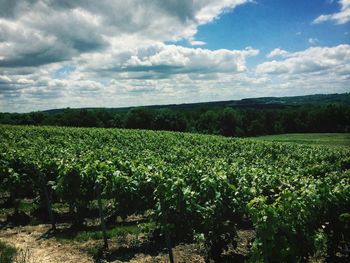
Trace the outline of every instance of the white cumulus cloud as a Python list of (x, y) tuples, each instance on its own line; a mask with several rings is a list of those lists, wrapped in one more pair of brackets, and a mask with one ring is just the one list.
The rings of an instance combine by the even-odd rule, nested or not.
[(303, 51), (293, 53), (289, 53), (287, 57), (283, 60), (279, 61), (274, 60), (274, 61), (265, 62), (257, 66), (257, 72), (265, 74), (296, 74), (318, 72), (327, 70), (336, 73), (350, 63), (350, 45), (344, 44), (333, 47), (315, 47), (309, 48)]
[(339, 3), (341, 7), (340, 11), (336, 13), (324, 15), (324, 14), (316, 18), (313, 22), (315, 24), (317, 24), (328, 21), (333, 21), (337, 24), (344, 24), (350, 21), (350, 0), (339, 0)]
[[(298, 52), (289, 52), (280, 48), (273, 49), (267, 56), (271, 61), (261, 63), (257, 68), (251, 66), (250, 57), (257, 57), (255, 61), (259, 60), (259, 50), (254, 48), (232, 49), (209, 49), (205, 39), (197, 40), (196, 35), (199, 26), (219, 19), (222, 14), (231, 10), (240, 5), (254, 1), (248, 0), (77, 0), (0, 0), (0, 111), (26, 111), (70, 107), (109, 107), (206, 101), (257, 96), (309, 93), (327, 91), (332, 84), (335, 91), (345, 91), (349, 85), (349, 45), (342, 45), (334, 47), (314, 47)], [(175, 43), (188, 43), (189, 47), (180, 46)], [(297, 85), (300, 89), (294, 90)]]
[(278, 57), (283, 57), (288, 55), (290, 53), (286, 51), (279, 48), (277, 48), (273, 50), (265, 57), (269, 58)]
[[(230, 73), (242, 72), (246, 70), (246, 58), (249, 57), (259, 55), (259, 50), (248, 48), (244, 50), (229, 50), (225, 49), (213, 50), (198, 48), (188, 48), (175, 45), (168, 45), (160, 43), (150, 45), (137, 48), (116, 50), (108, 54), (99, 53), (82, 55), (83, 62), (80, 70), (100, 75), (104, 72), (115, 73), (125, 72), (136, 73), (140, 76), (144, 75), (146, 76), (151, 72), (154, 76), (167, 77), (174, 74), (205, 73), (225, 72)], [(136, 74), (130, 74), (131, 79)]]

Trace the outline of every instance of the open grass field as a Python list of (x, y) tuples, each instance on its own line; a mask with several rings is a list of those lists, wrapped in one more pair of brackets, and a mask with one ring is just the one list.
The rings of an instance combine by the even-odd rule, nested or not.
[(302, 144), (313, 144), (317, 145), (338, 146), (343, 146), (350, 147), (350, 133), (297, 133), (295, 134), (287, 134), (275, 135), (271, 135), (256, 137), (256, 139), (265, 141), (286, 142)]

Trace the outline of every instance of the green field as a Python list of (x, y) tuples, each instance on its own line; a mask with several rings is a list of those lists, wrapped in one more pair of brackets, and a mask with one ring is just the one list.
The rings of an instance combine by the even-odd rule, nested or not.
[[(308, 145), (292, 143), (275, 143), (254, 139), (241, 139), (197, 134), (138, 130), (16, 126), (0, 126), (0, 192), (12, 202), (14, 207), (25, 212), (32, 208), (27, 202), (32, 199), (36, 208), (43, 208), (38, 212), (30, 211), (31, 222), (38, 213), (54, 226), (57, 218), (66, 224), (59, 229), (61, 233), (68, 233), (75, 229), (90, 231), (69, 236), (56, 233), (57, 238), (71, 238), (80, 243), (90, 239), (102, 239), (99, 222), (104, 211), (109, 225), (106, 238), (131, 234), (137, 235), (146, 228), (139, 225), (121, 228), (113, 218), (140, 217), (151, 237), (146, 246), (164, 246), (166, 240), (172, 240), (167, 244), (192, 243), (201, 244), (207, 256), (217, 261), (221, 260), (229, 247), (237, 248), (238, 231), (248, 230), (255, 234), (243, 257), (250, 262), (302, 262), (317, 255), (339, 261), (339, 257), (348, 257), (350, 244), (349, 226), (350, 222), (350, 149), (346, 147), (332, 147), (321, 145)], [(233, 253), (227, 262), (236, 262)], [(57, 207), (66, 209), (63, 215)]]
[(304, 144), (329, 145), (327, 146), (345, 146), (350, 147), (350, 133), (298, 133), (294, 134), (287, 134), (275, 135), (271, 135), (256, 137), (256, 139), (260, 140), (269, 141), (282, 142), (286, 142)]

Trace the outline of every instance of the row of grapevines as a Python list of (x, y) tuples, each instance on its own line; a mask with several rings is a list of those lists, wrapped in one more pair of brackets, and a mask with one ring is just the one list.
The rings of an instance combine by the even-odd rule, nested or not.
[[(242, 224), (251, 224), (257, 232), (251, 251), (250, 259), (256, 262), (302, 262), (319, 251), (331, 257), (341, 250), (345, 257), (349, 247), (350, 187), (350, 151), (345, 148), (329, 148), (318, 146), (304, 146), (288, 144), (277, 144), (248, 140), (178, 133), (128, 130), (0, 126), (0, 155), (1, 190), (8, 192), (13, 200), (28, 197), (38, 197), (40, 206), (50, 214), (52, 202), (67, 202), (74, 219), (72, 224), (81, 225), (86, 215), (88, 205), (100, 197), (113, 201), (115, 214), (124, 217), (134, 214), (143, 214), (151, 211), (151, 216), (161, 230), (173, 241), (189, 241), (203, 239), (212, 258), (219, 258), (222, 251), (230, 244), (235, 244), (236, 233)], [(54, 224), (52, 213), (50, 217)]]

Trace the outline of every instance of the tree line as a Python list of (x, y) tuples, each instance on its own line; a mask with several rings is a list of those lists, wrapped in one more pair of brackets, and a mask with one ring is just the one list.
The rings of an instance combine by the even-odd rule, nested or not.
[(65, 109), (56, 113), (43, 112), (19, 113), (0, 113), (0, 123), (4, 124), (21, 125), (46, 125), (76, 127), (93, 127), (116, 128), (139, 129), (162, 130), (200, 133), (242, 137), (247, 136), (254, 136), (271, 134), (292, 133), (317, 132), (350, 132), (350, 106), (346, 105), (330, 104), (326, 105), (283, 106), (263, 107), (209, 107), (178, 109), (165, 108), (155, 109), (144, 107), (132, 108), (124, 112), (116, 112), (106, 109)]

